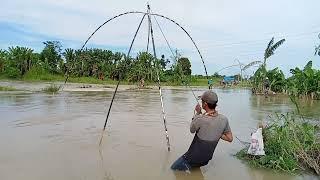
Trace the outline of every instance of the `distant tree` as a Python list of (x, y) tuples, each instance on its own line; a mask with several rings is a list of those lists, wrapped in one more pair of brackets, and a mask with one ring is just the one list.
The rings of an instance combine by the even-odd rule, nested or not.
[(20, 76), (23, 76), (27, 71), (31, 69), (33, 56), (33, 50), (29, 48), (16, 46), (17, 47), (11, 47), (8, 49), (7, 62), (5, 66), (5, 70), (7, 75), (12, 78), (16, 78)]
[(73, 49), (69, 48), (65, 49), (65, 50), (62, 54), (64, 57), (66, 62), (68, 63), (72, 63), (75, 59), (75, 51)]
[(154, 60), (153, 56), (149, 53), (145, 52), (140, 52), (135, 60), (133, 60), (131, 68), (129, 74), (129, 81), (133, 81), (134, 82), (139, 81), (142, 79), (152, 81), (154, 81), (155, 76), (154, 75), (156, 74), (155, 69), (153, 65), (153, 60)]
[(216, 71), (213, 75), (213, 77), (217, 78), (221, 78), (223, 76), (221, 75), (217, 72)]
[(40, 56), (41, 61), (45, 64), (43, 64), (46, 70), (47, 69), (49, 72), (54, 73), (58, 73), (59, 62), (61, 62), (61, 56), (62, 46), (60, 42), (58, 41), (45, 41), (47, 42), (43, 42), (43, 43), (45, 46), (42, 52), (41, 53), (41, 58)]
[(161, 55), (160, 64), (162, 69), (166, 69), (167, 65), (171, 62), (167, 59), (166, 60), (164, 55)]
[(125, 79), (130, 69), (129, 70), (131, 63), (131, 58), (129, 57), (125, 58), (125, 55), (122, 53), (117, 52), (112, 55), (111, 63), (112, 62), (113, 62), (112, 67), (110, 74), (110, 78), (115, 80), (124, 79)]
[(4, 71), (6, 59), (7, 57), (7, 51), (0, 49), (0, 73), (2, 73)]
[(180, 57), (182, 58), (179, 58), (177, 62), (177, 66), (181, 66), (180, 67), (182, 71), (182, 74), (187, 76), (191, 75), (191, 64), (189, 59), (185, 57)]
[(67, 48), (67, 50), (66, 48), (62, 54), (66, 62), (66, 67), (67, 65), (66, 69), (67, 67), (70, 74), (72, 70), (71, 68), (73, 67), (74, 69), (75, 63), (76, 55), (74, 50), (70, 48)]

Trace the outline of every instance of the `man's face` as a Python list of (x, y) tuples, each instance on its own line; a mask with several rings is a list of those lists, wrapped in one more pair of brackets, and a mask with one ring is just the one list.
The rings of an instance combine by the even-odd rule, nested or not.
[(202, 100), (202, 109), (206, 109), (204, 108), (208, 105), (207, 104), (206, 102)]

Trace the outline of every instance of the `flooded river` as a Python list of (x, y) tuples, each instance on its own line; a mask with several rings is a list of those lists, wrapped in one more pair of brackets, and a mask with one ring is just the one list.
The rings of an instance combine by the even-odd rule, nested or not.
[[(183, 90), (164, 90), (164, 102), (167, 115), (168, 128), (171, 144), (171, 152), (167, 151), (164, 129), (161, 116), (161, 109), (158, 92), (154, 90), (146, 90), (144, 91), (121, 91), (117, 94), (108, 123), (104, 138), (102, 148), (98, 146), (99, 140), (106, 116), (107, 109), (111, 100), (112, 92), (65, 92), (55, 95), (50, 95), (43, 93), (21, 92), (0, 92), (0, 180), (7, 180), (140, 180), (145, 179), (164, 180), (185, 179), (202, 180), (224, 179), (237, 180), (265, 180), (269, 179), (278, 180), (317, 179), (317, 177), (310, 175), (293, 176), (272, 171), (251, 168), (233, 156), (244, 146), (236, 139), (231, 143), (220, 141), (218, 145), (212, 160), (208, 165), (190, 174), (176, 173), (170, 170), (171, 164), (187, 150), (193, 137), (188, 130), (195, 104), (195, 100), (191, 91)], [(245, 141), (249, 141), (249, 135), (257, 126), (258, 122), (264, 119), (273, 112), (285, 112), (294, 110), (294, 105), (286, 97), (277, 97), (265, 98), (261, 96), (252, 96), (249, 90), (216, 90), (219, 96), (218, 111), (228, 117), (234, 135)], [(302, 102), (302, 112), (312, 119), (317, 119), (320, 115), (320, 101)], [(194, 92), (200, 95), (203, 91)]]

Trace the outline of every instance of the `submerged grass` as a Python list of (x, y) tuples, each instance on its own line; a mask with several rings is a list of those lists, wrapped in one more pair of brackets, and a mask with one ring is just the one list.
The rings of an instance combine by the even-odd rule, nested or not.
[(0, 86), (0, 91), (15, 91), (18, 89), (12, 88), (14, 87), (4, 86)]
[(43, 87), (43, 91), (47, 93), (52, 93), (52, 94), (56, 93), (60, 90), (60, 86), (53, 84), (52, 84), (48, 86), (44, 88)]
[(246, 161), (254, 167), (267, 168), (291, 173), (295, 173), (300, 171), (313, 170), (316, 174), (320, 175), (320, 141), (319, 134), (320, 130), (319, 126), (313, 124), (307, 121), (301, 116), (299, 114), (291, 113), (285, 114), (276, 114), (272, 117), (273, 121), (271, 125), (263, 129), (264, 144), (266, 155), (258, 157), (258, 156), (247, 155), (247, 147), (237, 153), (238, 158)]

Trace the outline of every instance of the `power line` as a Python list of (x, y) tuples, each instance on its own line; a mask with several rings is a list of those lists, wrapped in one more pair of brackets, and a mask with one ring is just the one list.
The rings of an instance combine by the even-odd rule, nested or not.
[[(264, 39), (252, 40), (236, 42), (226, 43), (218, 44), (202, 43), (199, 40), (200, 44), (208, 44), (205, 46), (209, 47), (224, 46), (232, 46), (237, 45), (250, 44), (255, 43), (253, 44), (261, 43), (265, 43), (265, 42), (270, 40), (270, 38), (266, 38)], [(316, 34), (320, 32), (320, 30), (316, 30), (318, 31), (307, 32), (296, 34), (288, 35), (276, 36), (273, 37), (277, 38), (282, 38), (297, 37), (302, 37), (304, 36)], [(298, 39), (300, 38), (296, 38)]]
[[(271, 40), (269, 39), (265, 39), (266, 41), (259, 41), (244, 43), (232, 43), (221, 45), (206, 45), (202, 46), (202, 50), (207, 50), (213, 48), (217, 48), (226, 49), (236, 46), (238, 46), (246, 44), (251, 44), (251, 46), (253, 46), (260, 45), (264, 47), (265, 46), (266, 46), (267, 40)], [(304, 38), (304, 36), (297, 36), (290, 38), (286, 38), (286, 40), (299, 40)], [(313, 34), (315, 34), (314, 32)]]

